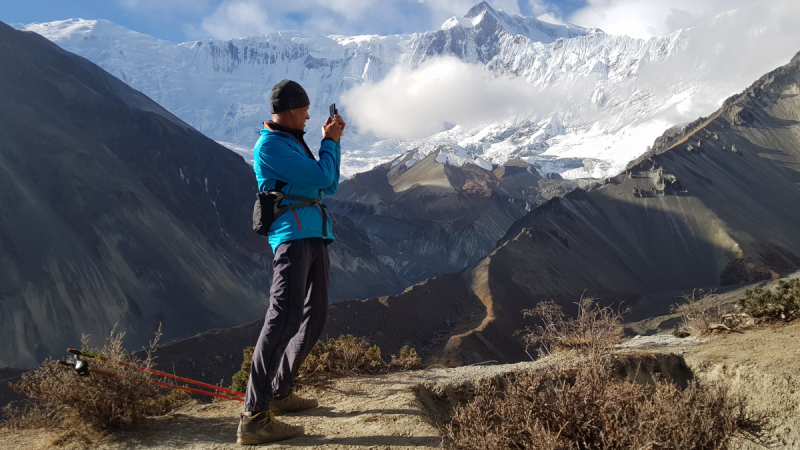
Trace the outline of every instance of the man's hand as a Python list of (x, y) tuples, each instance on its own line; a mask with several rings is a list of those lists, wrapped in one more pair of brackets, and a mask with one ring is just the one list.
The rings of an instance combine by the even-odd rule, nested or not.
[(322, 133), (323, 139), (330, 138), (337, 142), (340, 140), (346, 125), (341, 116), (337, 114), (335, 114), (333, 121), (329, 116), (322, 128)]

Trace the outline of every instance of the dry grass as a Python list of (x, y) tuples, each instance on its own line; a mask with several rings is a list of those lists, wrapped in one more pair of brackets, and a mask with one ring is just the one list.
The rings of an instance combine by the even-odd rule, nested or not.
[[(297, 386), (306, 383), (315, 383), (321, 380), (330, 378), (370, 374), (383, 373), (394, 370), (411, 370), (419, 368), (422, 362), (414, 349), (404, 346), (400, 351), (398, 356), (392, 354), (390, 363), (384, 362), (379, 346), (370, 346), (368, 341), (364, 338), (348, 335), (326, 341), (318, 341), (300, 368), (298, 377)], [(239, 392), (244, 392), (248, 382), (254, 347), (244, 348), (244, 356), (241, 368), (233, 377), (232, 389)]]
[(621, 318), (624, 311), (615, 310), (610, 307), (600, 307), (595, 298), (581, 298), (578, 303), (578, 315), (574, 318), (564, 314), (561, 306), (552, 301), (540, 302), (535, 308), (521, 311), (524, 317), (536, 319), (541, 323), (518, 332), (526, 346), (526, 352), (534, 359), (529, 350), (534, 347), (542, 358), (557, 350), (570, 349), (578, 349), (588, 354), (592, 358), (605, 354), (608, 348), (621, 342), (622, 331)]
[[(138, 359), (124, 349), (123, 344), (124, 333), (116, 333), (112, 331), (102, 349), (89, 348), (87, 335), (82, 340), (82, 350), (106, 356), (110, 361), (90, 360), (89, 365), (94, 369), (115, 373), (116, 377), (89, 372), (88, 376), (82, 377), (69, 368), (61, 367), (49, 360), (33, 371), (23, 374), (20, 381), (11, 386), (15, 391), (25, 394), (30, 400), (21, 408), (5, 408), (3, 426), (12, 429), (48, 428), (65, 431), (56, 441), (76, 439), (94, 443), (102, 430), (127, 427), (141, 422), (148, 416), (161, 415), (189, 401), (188, 395), (151, 384), (153, 377), (151, 373), (138, 369), (138, 367), (153, 367), (153, 351), (160, 335), (159, 331), (144, 360)], [(118, 363), (126, 362), (130, 368)]]
[(678, 337), (686, 337), (690, 335), (699, 336), (709, 334), (718, 330), (730, 331), (744, 328), (750, 324), (748, 315), (737, 312), (731, 305), (719, 305), (719, 296), (715, 293), (698, 290), (683, 296), (685, 303), (672, 307), (672, 312), (680, 315), (682, 320), (680, 325), (673, 329), (672, 334)]
[(366, 339), (349, 335), (326, 341), (318, 341), (307, 358), (300, 367), (299, 376), (306, 379), (318, 375), (348, 376), (352, 375), (380, 373), (386, 369), (387, 365), (381, 357), (381, 349), (377, 346), (370, 346)]
[(444, 435), (455, 449), (507, 449), (511, 448), (540, 449), (725, 449), (733, 447), (733, 438), (738, 435), (757, 440), (763, 433), (764, 417), (750, 415), (743, 397), (732, 395), (722, 384), (700, 385), (692, 382), (684, 391), (671, 384), (661, 382), (648, 386), (614, 378), (607, 365), (599, 363), (589, 363), (569, 372), (547, 371), (518, 373), (508, 376), (501, 385), (487, 381), (477, 385), (475, 399), (455, 409), (452, 422), (444, 428)]

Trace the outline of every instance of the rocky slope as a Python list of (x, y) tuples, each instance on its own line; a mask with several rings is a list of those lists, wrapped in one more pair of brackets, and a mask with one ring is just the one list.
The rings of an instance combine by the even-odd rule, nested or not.
[[(513, 117), (492, 117), (479, 125), (455, 126), (442, 123), (441, 132), (415, 140), (386, 140), (359, 133), (352, 121), (344, 151), (345, 171), (348, 176), (375, 167), (415, 147), (426, 154), (443, 145), (467, 151), (499, 165), (520, 155), (544, 173), (560, 173), (566, 178), (611, 176), (644, 151), (663, 130), (715, 109), (724, 98), (744, 88), (752, 78), (741, 81), (740, 73), (762, 74), (791, 58), (767, 40), (770, 33), (748, 28), (741, 11), (723, 15), (693, 29), (647, 40), (607, 35), (599, 30), (549, 24), (530, 18), (508, 15), (481, 2), (462, 16), (450, 19), (437, 31), (398, 36), (325, 36), (289, 31), (238, 39), (189, 42), (176, 45), (125, 29), (106, 21), (72, 20), (18, 26), (40, 33), (64, 48), (84, 56), (148, 96), (206, 135), (249, 153), (256, 138), (256, 129), (269, 113), (265, 97), (274, 83), (286, 77), (298, 80), (310, 91), (313, 123), (322, 123), (327, 106), (355, 87), (378, 84), (395, 68), (414, 69), (438, 56), (450, 56), (481, 67), (486, 77), (512, 76), (529, 84), (532, 98), (523, 114)], [(714, 70), (727, 54), (739, 56), (756, 48), (760, 59), (735, 70)], [(714, 41), (733, 34), (737, 39)]]
[[(257, 188), (251, 167), (237, 156), (201, 134), (140, 93), (83, 58), (67, 52), (38, 35), (0, 24), (0, 98), (0, 282), (0, 366), (31, 366), (59, 349), (79, 342), (82, 333), (104, 336), (117, 323), (128, 332), (130, 345), (135, 348), (147, 342), (161, 322), (168, 338), (184, 337), (214, 327), (235, 325), (263, 315), (270, 285), (271, 254), (267, 241), (253, 233), (248, 222)], [(365, 234), (344, 218), (336, 231), (340, 239), (332, 249), (332, 299), (374, 296), (402, 290), (404, 281), (378, 261)]]
[(473, 160), (465, 153), (443, 147), (425, 156), (413, 151), (366, 172), (360, 173), (341, 183), (338, 193), (330, 198), (330, 204), (335, 211), (350, 218), (369, 235), (374, 251), (383, 262), (412, 283), (470, 266), (487, 255), (514, 222), (535, 207), (555, 196), (562, 195), (579, 186), (598, 185), (592, 180), (543, 179), (532, 166), (517, 158), (497, 168), (479, 158)]

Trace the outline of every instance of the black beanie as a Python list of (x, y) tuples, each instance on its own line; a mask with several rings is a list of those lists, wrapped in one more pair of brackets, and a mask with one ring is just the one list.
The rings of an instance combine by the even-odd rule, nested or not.
[(310, 101), (306, 92), (298, 83), (290, 80), (283, 80), (273, 87), (271, 95), (271, 113), (275, 114), (293, 109), (302, 108), (310, 105)]

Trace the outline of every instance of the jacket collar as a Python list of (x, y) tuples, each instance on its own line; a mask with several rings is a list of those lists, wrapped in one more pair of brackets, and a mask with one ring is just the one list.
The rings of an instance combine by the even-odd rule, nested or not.
[(275, 132), (287, 134), (296, 140), (303, 147), (307, 154), (310, 158), (315, 159), (304, 139), (305, 130), (298, 130), (286, 127), (276, 123), (272, 121), (267, 121), (262, 123), (268, 130)]

